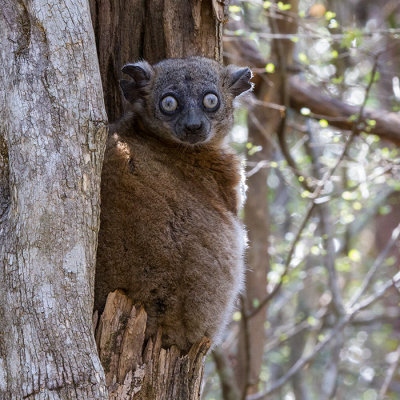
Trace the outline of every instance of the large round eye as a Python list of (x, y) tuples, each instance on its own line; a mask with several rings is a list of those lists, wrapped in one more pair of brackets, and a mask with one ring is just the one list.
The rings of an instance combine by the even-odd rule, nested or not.
[(178, 105), (178, 103), (176, 99), (171, 95), (168, 95), (162, 99), (160, 105), (161, 110), (167, 113), (171, 113), (173, 112), (177, 109)]
[(203, 104), (205, 108), (209, 111), (214, 111), (218, 108), (219, 104), (219, 100), (217, 96), (213, 93), (209, 93), (205, 95), (203, 99)]

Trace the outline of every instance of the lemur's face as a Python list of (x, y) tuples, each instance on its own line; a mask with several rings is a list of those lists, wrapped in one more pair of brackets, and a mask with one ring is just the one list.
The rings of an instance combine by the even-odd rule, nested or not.
[(175, 138), (182, 142), (193, 144), (206, 142), (212, 137), (214, 132), (213, 125), (225, 108), (220, 99), (221, 97), (217, 86), (209, 82), (198, 82), (192, 84), (193, 80), (188, 72), (183, 82), (175, 82), (165, 87), (157, 93), (156, 104), (158, 108), (155, 112), (156, 117), (163, 122), (165, 126)]
[(144, 62), (126, 65), (123, 70), (133, 77), (135, 81), (121, 81), (121, 86), (127, 99), (133, 104), (144, 125), (159, 136), (181, 143), (189, 145), (196, 145), (208, 143), (214, 139), (220, 139), (225, 136), (232, 123), (233, 117), (232, 101), (237, 96), (251, 88), (251, 71), (247, 68), (240, 69), (232, 67), (224, 68), (213, 60), (197, 57), (185, 59), (173, 59), (165, 60), (152, 67)]

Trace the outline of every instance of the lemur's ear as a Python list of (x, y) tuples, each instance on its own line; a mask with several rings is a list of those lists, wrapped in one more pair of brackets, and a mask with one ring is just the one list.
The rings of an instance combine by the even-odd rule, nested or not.
[(225, 72), (227, 75), (227, 85), (232, 94), (236, 97), (252, 89), (254, 85), (250, 80), (253, 76), (252, 71), (248, 67), (242, 68), (233, 65), (229, 65), (225, 68)]
[(154, 71), (150, 64), (145, 61), (141, 61), (136, 63), (131, 64), (127, 64), (122, 68), (122, 72), (130, 76), (134, 80), (120, 80), (120, 86), (125, 97), (128, 101), (132, 103), (136, 101), (142, 95), (141, 90), (143, 88), (149, 83), (154, 74)]

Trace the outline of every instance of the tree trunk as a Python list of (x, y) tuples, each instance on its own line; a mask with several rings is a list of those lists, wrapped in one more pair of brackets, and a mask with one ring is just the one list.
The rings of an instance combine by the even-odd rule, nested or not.
[[(118, 79), (122, 78), (121, 68), (124, 64), (142, 59), (154, 63), (166, 58), (199, 55), (222, 61), (222, 24), (225, 18), (226, 8), (223, 1), (211, 0), (195, 1), (157, 0), (150, 2), (142, 0), (131, 0), (122, 2), (90, 0), (91, 9), (104, 92), (106, 107), (110, 121), (122, 116), (124, 103), (119, 88)], [(210, 346), (206, 339), (192, 347), (188, 354), (183, 354), (175, 347), (163, 349), (160, 344), (160, 334), (145, 344), (143, 335), (146, 324), (146, 314), (140, 305), (133, 306), (128, 298), (118, 291), (109, 295), (106, 307), (99, 319), (99, 324), (96, 335), (100, 357), (106, 373), (107, 385), (112, 399), (199, 399), (201, 379), (203, 372), (204, 356)]]
[(89, 7), (86, 1), (46, 1), (38, 0), (9, 2), (1, 0), (0, 25), (0, 101), (2, 105), (0, 112), (0, 320), (0, 399), (108, 399), (103, 371), (97, 356), (92, 326), (93, 288), (96, 245), (99, 222), (99, 193), (100, 173), (106, 134), (106, 121), (94, 37), (90, 21)]

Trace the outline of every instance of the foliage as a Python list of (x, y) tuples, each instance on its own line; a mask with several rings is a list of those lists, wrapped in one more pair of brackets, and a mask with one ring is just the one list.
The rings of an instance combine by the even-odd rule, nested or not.
[[(399, 148), (373, 132), (377, 122), (366, 117), (366, 108), (397, 112), (400, 105), (399, 67), (400, 9), (396, 1), (328, 1), (300, 0), (298, 12), (293, 11), (292, 2), (250, 1), (238, 1), (230, 7), (230, 18), (238, 24), (225, 30), (226, 40), (244, 39), (256, 47), (266, 61), (263, 73), (268, 77), (273, 74), (291, 74), (293, 70), (305, 81), (319, 88), (332, 99), (357, 106), (352, 130), (339, 129), (331, 118), (315, 114), (306, 106), (299, 112), (289, 109), (286, 114), (286, 145), (295, 165), (287, 158), (275, 135), (272, 155), (264, 164), (270, 169), (268, 178), (270, 218), (269, 256), (271, 265), (266, 286), (269, 292), (282, 285), (269, 301), (265, 329), (264, 363), (260, 372), (259, 391), (271, 388), (278, 379), (288, 373), (296, 361), (292, 356), (300, 352), (300, 361), (312, 356), (293, 376), (301, 379), (300, 385), (290, 376), (267, 399), (339, 399), (354, 400), (396, 399), (400, 397), (400, 375), (397, 366), (400, 358), (399, 259), (398, 232), (396, 228), (400, 222)], [(272, 40), (290, 40), (295, 42), (294, 61), (290, 71), (282, 72), (271, 47)], [(246, 121), (242, 110), (233, 133), (233, 146), (247, 156), (261, 150), (259, 144), (246, 142)], [(207, 369), (207, 380), (203, 398), (209, 400), (222, 399), (215, 368), (210, 360)], [(294, 34), (277, 34), (270, 26), (270, 18), (283, 18), (298, 24), (298, 32)], [(238, 322), (233, 322), (227, 339), (231, 350), (238, 330)], [(352, 318), (341, 326), (344, 318), (353, 312)], [(264, 299), (253, 299), (255, 309)], [(319, 344), (331, 336), (330, 340), (317, 351)]]

